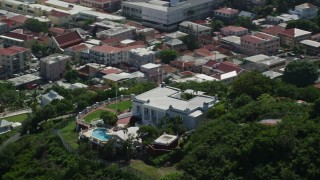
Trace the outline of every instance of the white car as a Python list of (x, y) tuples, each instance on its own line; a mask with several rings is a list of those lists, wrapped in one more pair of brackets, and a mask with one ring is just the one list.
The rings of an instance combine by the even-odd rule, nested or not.
[(300, 58), (295, 58), (292, 60), (296, 61), (301, 59)]

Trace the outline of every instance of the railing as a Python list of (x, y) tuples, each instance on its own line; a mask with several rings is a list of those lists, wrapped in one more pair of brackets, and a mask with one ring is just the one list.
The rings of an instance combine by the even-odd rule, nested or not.
[[(105, 160), (97, 159), (92, 159), (90, 160), (97, 163), (101, 163), (107, 166), (114, 166), (124, 172), (128, 172), (133, 174), (138, 178), (144, 180), (152, 180), (156, 179), (138, 170), (131, 167), (130, 167), (128, 163), (110, 162)], [(78, 150), (74, 148), (67, 142), (66, 142), (59, 129), (55, 129), (51, 132), (57, 136), (59, 137), (59, 138), (62, 142), (64, 147), (68, 152), (72, 153), (77, 156), (79, 156), (79, 154)], [(68, 119), (66, 122), (67, 123), (69, 123)]]
[(107, 98), (109, 99), (104, 101), (98, 102), (97, 102), (91, 106), (88, 107), (82, 111), (78, 113), (77, 117), (76, 115), (76, 120), (77, 124), (79, 124), (89, 127), (90, 125), (90, 124), (84, 121), (81, 117), (83, 115), (85, 115), (93, 110), (98, 108), (99, 107), (103, 105), (109, 104), (114, 102), (126, 99), (130, 99), (131, 97), (131, 95), (121, 95), (120, 97), (114, 98)]

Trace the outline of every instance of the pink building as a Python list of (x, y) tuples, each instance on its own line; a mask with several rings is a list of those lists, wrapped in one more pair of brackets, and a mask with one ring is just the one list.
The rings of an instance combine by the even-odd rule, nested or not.
[(240, 36), (248, 34), (248, 29), (243, 27), (235, 26), (225, 26), (227, 27), (221, 28), (221, 34), (225, 36), (232, 36), (230, 35)]
[(235, 19), (236, 19), (239, 13), (239, 11), (235, 9), (229, 8), (221, 8), (219, 9), (218, 9), (214, 11), (214, 15), (217, 19), (221, 19), (221, 20), (226, 22), (230, 22)]
[(241, 43), (240, 45), (241, 51), (243, 54), (251, 56), (252, 55), (262, 54), (271, 55), (277, 52), (277, 51), (280, 46), (280, 38), (278, 37), (267, 34), (265, 33), (260, 32), (250, 35), (245, 35), (241, 37)]

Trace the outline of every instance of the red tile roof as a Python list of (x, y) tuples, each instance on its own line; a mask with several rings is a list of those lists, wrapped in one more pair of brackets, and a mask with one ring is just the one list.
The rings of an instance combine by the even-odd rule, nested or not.
[(193, 75), (194, 73), (190, 71), (182, 71), (184, 72), (180, 72), (179, 74), (185, 76)]
[(255, 34), (254, 35), (254, 36), (267, 40), (271, 40), (277, 38), (273, 36), (265, 33), (261, 33), (259, 32)]
[(92, 51), (100, 52), (105, 53), (120, 52), (121, 52), (121, 49), (116, 47), (105, 45), (101, 46), (96, 46), (91, 48)]
[(30, 19), (22, 15), (17, 15), (19, 16), (14, 16), (10, 18), (8, 18), (9, 20), (19, 23), (23, 24), (27, 19)]
[(26, 41), (31, 40), (34, 38), (30, 35), (28, 35), (12, 32), (8, 32), (10, 33), (6, 33), (2, 35), (4, 36), (17, 39), (23, 40)]
[(20, 52), (28, 51), (28, 49), (22, 47), (12, 46), (8, 48), (0, 48), (0, 55), (14, 55)]
[(195, 53), (201, 56), (206, 56), (204, 57), (208, 56), (211, 56), (215, 54), (210, 51), (204, 48), (201, 48), (199, 49), (194, 50)]
[(90, 48), (88, 47), (84, 44), (80, 44), (76, 45), (69, 48), (74, 52), (77, 52), (82, 51)]
[(264, 41), (266, 40), (256, 37), (257, 36), (247, 35), (243, 35), (245, 36), (241, 36), (241, 41), (245, 41), (250, 42), (255, 44), (260, 43), (266, 42)]
[(229, 62), (218, 62), (214, 60), (209, 60), (204, 66), (210, 67), (210, 68), (215, 66), (215, 69), (219, 71), (218, 72), (222, 73), (226, 73), (230, 72), (235, 71), (238, 73), (242, 71), (242, 69), (233, 64)]
[(239, 13), (239, 11), (235, 9), (229, 8), (221, 8), (217, 10), (214, 11), (217, 12), (218, 12), (226, 14), (234, 14)]
[(122, 72), (122, 70), (115, 68), (106, 68), (100, 71), (100, 72), (107, 75), (110, 74), (117, 74)]
[(107, 39), (101, 40), (102, 44), (107, 44), (118, 43), (122, 40), (119, 38), (109, 38), (111, 39)]
[(303, 35), (310, 33), (311, 35), (311, 32), (306, 31), (296, 28), (290, 28), (292, 29), (287, 29), (281, 32), (280, 34), (281, 34), (291, 37), (295, 37)]
[(274, 27), (265, 28), (261, 30), (262, 32), (276, 36), (281, 32), (285, 30), (285, 28), (280, 26), (272, 26)]
[(58, 11), (55, 10), (51, 10), (50, 15), (52, 16), (59, 17), (63, 17), (70, 16), (70, 14)]
[(60, 35), (64, 34), (66, 30), (64, 28), (52, 27), (48, 29), (50, 30), (49, 31), (54, 33), (58, 35)]
[(58, 43), (59, 47), (63, 49), (79, 44), (83, 42), (83, 40), (81, 36), (78, 32), (79, 31), (73, 31), (71, 32), (65, 33), (65, 34), (54, 37), (53, 37), (56, 41)]
[(239, 26), (227, 26), (222, 28), (221, 27), (221, 31), (235, 31), (233, 32), (245, 31), (249, 29)]

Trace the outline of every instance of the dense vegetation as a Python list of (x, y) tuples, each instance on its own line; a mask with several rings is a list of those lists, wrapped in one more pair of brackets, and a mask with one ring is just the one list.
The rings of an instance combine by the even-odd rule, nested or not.
[(111, 166), (107, 167), (103, 164), (86, 157), (90, 153), (90, 149), (84, 148), (80, 149), (81, 157), (70, 153), (65, 150), (59, 138), (50, 133), (50, 131), (34, 135), (27, 135), (17, 142), (9, 145), (0, 154), (1, 161), (0, 166), (0, 175), (1, 179), (112, 179), (116, 180), (121, 179), (138, 179), (131, 174), (121, 171), (115, 166)]
[[(288, 84), (280, 79), (272, 80), (256, 72), (250, 72), (239, 77), (229, 87), (217, 82), (206, 82), (200, 83), (192, 82), (172, 84), (173, 86), (185, 89), (193, 88), (198, 91), (203, 91), (211, 95), (218, 94), (220, 101), (214, 108), (210, 108), (206, 119), (199, 128), (188, 138), (181, 142), (178, 149), (168, 154), (148, 157), (148, 161), (154, 165), (161, 166), (176, 164), (176, 167), (184, 172), (171, 174), (164, 178), (183, 179), (301, 179), (316, 179), (320, 177), (319, 151), (318, 151), (320, 127), (319, 121), (320, 91), (312, 86), (305, 86), (297, 87), (292, 84)], [(272, 126), (259, 123), (259, 121), (266, 119), (281, 119), (279, 124)], [(298, 103), (298, 100), (304, 100), (306, 103)]]

